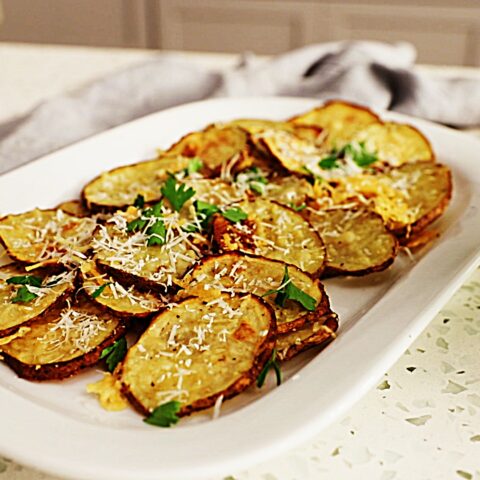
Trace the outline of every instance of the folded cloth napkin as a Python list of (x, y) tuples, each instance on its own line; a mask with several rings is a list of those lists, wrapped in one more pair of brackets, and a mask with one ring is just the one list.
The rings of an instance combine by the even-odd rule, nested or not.
[(455, 79), (440, 77), (413, 69), (416, 52), (410, 44), (400, 43), (392, 45), (374, 42), (337, 42), (308, 46), (262, 62), (257, 61), (254, 56), (244, 56), (238, 67), (227, 71), (217, 71), (193, 65), (173, 54), (160, 54), (152, 60), (109, 75), (74, 92), (43, 102), (28, 114), (0, 126), (0, 173), (10, 170), (52, 151), (112, 127), (156, 111), (176, 105), (209, 97), (279, 95), (313, 97), (323, 100), (334, 98), (345, 99), (380, 109), (389, 109), (455, 126), (469, 126), (480, 125), (480, 81), (473, 79)]

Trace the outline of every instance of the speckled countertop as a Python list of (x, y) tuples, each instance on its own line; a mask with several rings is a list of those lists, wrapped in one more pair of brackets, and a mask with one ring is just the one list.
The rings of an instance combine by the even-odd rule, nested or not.
[[(281, 456), (243, 472), (233, 472), (224, 480), (314, 480), (335, 479), (404, 480), (454, 479), (480, 480), (480, 270), (477, 270), (444, 307), (426, 329), (388, 372), (375, 388), (359, 401), (344, 417), (316, 436), (313, 440)], [(0, 121), (22, 114), (39, 101), (79, 85), (103, 74), (148, 58), (153, 53), (145, 51), (96, 49), (0, 44)], [(54, 478), (0, 457), (0, 480), (50, 480)], [(224, 55), (185, 54), (193, 61), (221, 67), (234, 64), (236, 57)], [(454, 69), (456, 73), (480, 76), (480, 70)], [(448, 75), (453, 69), (443, 68), (443, 72)]]

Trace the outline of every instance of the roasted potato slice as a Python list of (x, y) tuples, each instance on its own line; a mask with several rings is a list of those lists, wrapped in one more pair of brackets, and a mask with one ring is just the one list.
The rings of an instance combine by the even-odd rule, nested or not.
[(87, 208), (95, 212), (102, 211), (115, 211), (133, 205), (137, 195), (142, 195), (147, 203), (158, 201), (161, 197), (160, 189), (170, 173), (178, 172), (188, 167), (190, 159), (179, 155), (162, 155), (158, 159), (146, 161), (113, 169), (103, 173), (94, 179), (85, 186), (82, 192), (83, 201)]
[(352, 141), (360, 143), (364, 143), (366, 150), (375, 152), (379, 160), (393, 166), (397, 166), (409, 163), (424, 161), (435, 161), (435, 156), (430, 144), (426, 137), (417, 129), (410, 125), (391, 122), (372, 124), (356, 133)]
[(314, 190), (312, 186), (305, 178), (301, 178), (294, 176), (289, 176), (287, 177), (279, 177), (268, 183), (265, 187), (265, 197), (272, 201), (275, 201), (281, 204), (292, 208), (297, 211), (302, 211), (306, 206), (307, 200), (314, 197)]
[(298, 330), (277, 336), (276, 346), (277, 356), (281, 361), (285, 361), (310, 348), (319, 346), (324, 347), (329, 343), (336, 338), (336, 331), (338, 327), (338, 322), (335, 314), (331, 314), (323, 317), (312, 323), (307, 324)]
[(262, 119), (236, 119), (225, 125), (239, 127), (247, 131), (256, 145), (256, 139), (257, 135), (269, 130), (282, 130), (291, 132), (304, 139), (313, 142), (317, 142), (323, 138), (322, 132), (323, 132), (322, 128), (314, 125), (299, 124), (283, 121), (277, 121)]
[(91, 212), (86, 208), (80, 200), (71, 200), (60, 203), (56, 208), (61, 210), (66, 213), (74, 216), (78, 218), (82, 218), (90, 216)]
[(397, 168), (391, 168), (383, 173), (359, 175), (346, 179), (338, 184), (332, 192), (332, 197), (335, 203), (340, 203), (346, 200), (357, 199), (370, 203), (372, 207), (385, 221), (389, 229), (399, 236), (408, 236), (412, 233), (419, 232), (444, 212), (451, 198), (452, 186), (451, 173), (448, 167), (431, 162), (408, 163)]
[(340, 206), (336, 208), (324, 209), (316, 209), (310, 208), (306, 209), (304, 215), (319, 234), (324, 241), (327, 253), (324, 276), (345, 275), (363, 275), (383, 270), (393, 263), (397, 250), (397, 241), (395, 236), (388, 231), (381, 217), (370, 209), (363, 206)]
[(164, 244), (148, 246), (148, 237), (143, 231), (127, 232), (127, 223), (138, 216), (138, 209), (132, 209), (124, 213), (120, 212), (111, 217), (107, 225), (100, 225), (95, 233), (92, 243), (94, 254), (94, 259), (101, 270), (113, 276), (120, 283), (128, 286), (133, 284), (142, 289), (164, 292), (175, 286), (176, 280), (182, 277), (187, 269), (193, 265), (203, 254), (208, 247), (208, 243), (204, 236), (197, 233), (183, 231), (183, 224), (178, 213), (165, 211), (163, 219), (166, 231)]
[[(0, 338), (13, 334), (19, 327), (27, 325), (39, 316), (63, 301), (65, 297), (73, 291), (75, 275), (73, 271), (50, 275), (44, 272), (35, 272), (35, 278), (41, 286), (14, 284), (7, 283), (8, 280), (16, 277), (22, 277), (24, 282), (32, 274), (28, 272), (19, 264), (11, 264), (0, 268)], [(28, 296), (20, 295), (21, 292)], [(19, 278), (16, 280), (23, 281)]]
[(268, 153), (274, 159), (287, 171), (294, 174), (304, 176), (308, 175), (312, 172), (319, 175), (322, 172), (319, 170), (318, 163), (322, 157), (327, 154), (327, 150), (301, 138), (290, 132), (286, 131), (268, 131), (261, 138), (261, 142)]
[(23, 334), (0, 346), (0, 351), (6, 363), (22, 378), (39, 381), (46, 380), (59, 380), (69, 377), (78, 373), (83, 369), (97, 363), (103, 349), (112, 344), (124, 333), (124, 325), (118, 317), (106, 312), (98, 306), (80, 297), (78, 301), (68, 300), (63, 305), (59, 305), (25, 328)]
[(206, 167), (212, 171), (220, 171), (220, 169), (241, 154), (247, 148), (249, 136), (243, 129), (236, 127), (219, 127), (212, 125), (201, 131), (188, 134), (181, 139), (168, 150), (166, 154), (175, 155), (182, 155), (186, 157), (197, 157), (201, 159)]
[(325, 248), (321, 239), (308, 222), (300, 214), (289, 208), (261, 198), (253, 200), (232, 204), (232, 208), (240, 209), (248, 215), (247, 219), (241, 222), (233, 223), (220, 214), (215, 215), (213, 222), (214, 239), (223, 252), (237, 250), (247, 253), (251, 253), (275, 260), (280, 260), (298, 267), (302, 270), (315, 276), (319, 276), (323, 269), (325, 257)]
[(253, 383), (272, 353), (275, 341), (275, 317), (270, 307), (258, 297), (251, 295), (244, 296), (224, 294), (210, 301), (199, 298), (187, 299), (157, 316), (135, 345), (130, 348), (122, 364), (119, 374), (123, 393), (134, 407), (145, 416), (161, 404), (174, 400), (181, 402), (180, 416), (213, 406), (220, 395), (227, 399), (235, 396)]
[(147, 317), (156, 312), (166, 305), (167, 299), (161, 297), (161, 295), (140, 291), (133, 286), (125, 287), (113, 278), (98, 271), (93, 261), (89, 261), (82, 264), (80, 273), (82, 284), (81, 289), (89, 296), (91, 300), (103, 306), (121, 316), (140, 318)]
[(55, 210), (42, 210), (37, 209), (17, 215), (9, 215), (0, 219), (0, 239), (10, 257), (18, 261), (30, 264), (77, 264), (85, 258), (85, 254), (90, 248), (91, 239), (96, 226), (96, 220), (89, 218), (78, 218), (59, 209)]
[(324, 105), (305, 113), (292, 118), (290, 122), (297, 125), (312, 125), (322, 128), (326, 134), (325, 144), (330, 148), (339, 148), (352, 140), (358, 131), (370, 125), (381, 123), (381, 119), (368, 108), (341, 101), (329, 101)]
[[(282, 285), (286, 264), (281, 262), (261, 257), (234, 252), (226, 254), (207, 257), (203, 259), (188, 272), (182, 281), (183, 290), (178, 293), (178, 298), (185, 298), (191, 296), (197, 296), (201, 298), (215, 298), (222, 292), (238, 293), (247, 292), (260, 296), (264, 296), (267, 292), (277, 289)], [(310, 312), (306, 310), (298, 303), (288, 299), (283, 308), (275, 303), (275, 294), (268, 295), (263, 298), (274, 310), (277, 321), (278, 332), (283, 333), (299, 328), (309, 322), (313, 322), (319, 317), (330, 311), (329, 301), (322, 285), (318, 280), (314, 280), (295, 266), (289, 265), (288, 271), (291, 281), (304, 292), (315, 299), (316, 305), (315, 310)]]

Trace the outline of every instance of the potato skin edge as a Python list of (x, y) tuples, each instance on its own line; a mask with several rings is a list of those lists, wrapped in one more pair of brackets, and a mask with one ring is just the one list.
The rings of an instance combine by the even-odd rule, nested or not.
[[(254, 363), (251, 368), (224, 390), (213, 394), (205, 398), (196, 401), (189, 405), (183, 406), (177, 414), (180, 417), (187, 416), (197, 411), (203, 410), (214, 406), (217, 399), (223, 394), (225, 400), (229, 399), (239, 394), (254, 383), (264, 366), (271, 356), (276, 343), (276, 318), (273, 309), (262, 299), (255, 295), (249, 294), (267, 308), (270, 314), (270, 328), (260, 347), (260, 352), (257, 356)], [(152, 413), (144, 407), (131, 391), (128, 385), (121, 381), (123, 370), (123, 361), (120, 367), (116, 372), (116, 376), (121, 382), (121, 393), (129, 402), (134, 409), (143, 416), (148, 416)], [(185, 299), (181, 303), (190, 299), (190, 297)], [(241, 297), (248, 295), (239, 295)]]
[(21, 378), (32, 381), (63, 380), (78, 374), (85, 369), (94, 366), (100, 359), (101, 354), (104, 349), (110, 346), (125, 333), (127, 327), (121, 322), (115, 329), (111, 336), (107, 338), (99, 345), (89, 352), (77, 358), (67, 361), (41, 365), (38, 369), (36, 365), (26, 364), (3, 352), (1, 354), (4, 358), (5, 363)]

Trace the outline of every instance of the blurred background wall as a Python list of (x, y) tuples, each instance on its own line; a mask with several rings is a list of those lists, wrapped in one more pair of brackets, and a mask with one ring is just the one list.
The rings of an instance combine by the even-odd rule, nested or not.
[(424, 63), (480, 66), (480, 0), (296, 0), (27, 0), (2, 0), (4, 17), (0, 29), (0, 41), (169, 49), (220, 52), (238, 52), (250, 50), (260, 54), (273, 54), (314, 42), (351, 39), (367, 39), (389, 41), (405, 40), (414, 43), (419, 53), (419, 62)]

